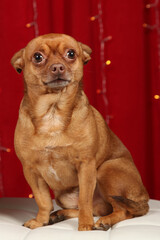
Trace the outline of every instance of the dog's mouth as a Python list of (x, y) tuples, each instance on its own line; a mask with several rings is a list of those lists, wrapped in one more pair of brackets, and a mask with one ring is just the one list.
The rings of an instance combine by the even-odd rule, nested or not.
[(58, 77), (58, 78), (47, 82), (43, 82), (43, 84), (50, 88), (61, 88), (67, 86), (70, 82), (72, 80), (66, 79), (65, 79)]

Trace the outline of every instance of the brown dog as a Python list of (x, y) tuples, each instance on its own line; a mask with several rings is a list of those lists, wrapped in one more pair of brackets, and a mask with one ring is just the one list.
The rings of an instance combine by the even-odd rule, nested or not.
[[(38, 227), (73, 217), (79, 217), (79, 230), (105, 229), (122, 220), (146, 214), (148, 210), (148, 195), (142, 183), (141, 178), (133, 162), (130, 154), (126, 148), (108, 127), (99, 112), (90, 105), (87, 98), (82, 89), (83, 67), (90, 59), (91, 49), (87, 46), (64, 34), (48, 34), (34, 39), (23, 49), (16, 53), (12, 59), (12, 64), (19, 73), (23, 70), (25, 91), (23, 99), (21, 103), (18, 122), (15, 133), (15, 148), (17, 155), (22, 162), (24, 174), (27, 181), (32, 189), (34, 196), (39, 208), (36, 218), (28, 221), (23, 225), (32, 229)], [(64, 209), (51, 213), (53, 207), (49, 187), (54, 191), (56, 202)], [(94, 224), (93, 215), (102, 217)]]

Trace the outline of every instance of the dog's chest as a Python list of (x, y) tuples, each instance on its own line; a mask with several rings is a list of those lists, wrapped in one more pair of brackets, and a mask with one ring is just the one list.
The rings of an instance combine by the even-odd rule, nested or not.
[(72, 164), (66, 159), (53, 159), (49, 158), (47, 162), (46, 160), (47, 163), (41, 163), (37, 168), (41, 175), (50, 187), (51, 189), (56, 190), (64, 189), (74, 187), (78, 185), (78, 181), (77, 172), (73, 164)]
[(57, 133), (59, 133), (63, 130), (64, 124), (63, 118), (57, 113), (53, 113), (53, 111), (50, 111), (47, 113), (42, 117), (38, 120), (37, 125), (37, 132), (41, 134), (46, 134), (53, 135)]

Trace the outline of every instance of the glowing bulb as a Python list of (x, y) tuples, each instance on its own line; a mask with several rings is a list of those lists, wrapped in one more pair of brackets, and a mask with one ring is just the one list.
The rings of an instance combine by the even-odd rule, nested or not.
[(98, 94), (100, 94), (102, 92), (101, 89), (97, 89), (96, 92)]
[(33, 198), (33, 194), (29, 194), (29, 198)]
[(90, 20), (93, 21), (95, 21), (98, 17), (99, 19), (99, 15), (94, 16), (90, 17)]
[(29, 24), (28, 22), (26, 25), (27, 28), (30, 28), (31, 26), (30, 22)]
[(91, 21), (95, 21), (96, 17), (94, 16), (93, 15), (90, 19)]
[(10, 153), (8, 152), (11, 152), (11, 150), (12, 149), (8, 148), (7, 147), (6, 152)]
[(154, 99), (158, 100), (159, 98), (160, 100), (160, 95), (154, 95)]
[(143, 26), (145, 28), (149, 27), (148, 26), (148, 24), (144, 23)]
[(111, 60), (107, 60), (106, 63), (106, 65), (110, 65), (111, 64)]
[(151, 8), (151, 6), (152, 5), (148, 4), (146, 6), (147, 9)]

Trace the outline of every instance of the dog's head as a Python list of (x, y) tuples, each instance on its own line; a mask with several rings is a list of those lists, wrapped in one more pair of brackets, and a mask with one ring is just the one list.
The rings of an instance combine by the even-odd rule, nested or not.
[(40, 86), (44, 88), (57, 89), (62, 89), (66, 86), (71, 82), (76, 81), (81, 81), (83, 74), (83, 65), (87, 63), (91, 59), (90, 55), (92, 51), (88, 46), (77, 41), (71, 37), (67, 35), (63, 34), (50, 34), (46, 35), (40, 36), (29, 42), (29, 44), (23, 49), (22, 49), (14, 55), (11, 61), (12, 65), (16, 70), (19, 74), (23, 70), (25, 81), (27, 85), (32, 86)]

